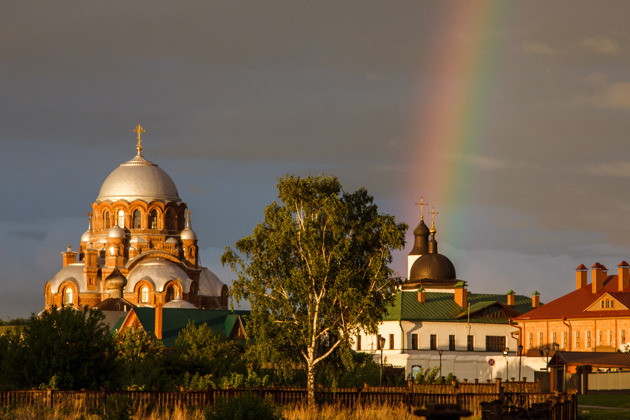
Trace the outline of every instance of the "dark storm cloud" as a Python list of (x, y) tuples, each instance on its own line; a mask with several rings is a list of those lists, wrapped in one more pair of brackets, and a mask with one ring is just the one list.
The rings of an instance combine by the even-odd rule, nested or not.
[[(284, 174), (337, 174), (347, 191), (366, 186), (380, 208), (415, 227), (418, 218), (417, 202), (421, 194), (440, 210), (438, 238), (473, 291), (540, 290), (544, 301), (573, 287), (570, 271), (580, 263), (591, 264), (599, 259), (610, 266), (630, 257), (630, 227), (625, 221), (630, 201), (624, 194), (628, 181), (627, 134), (630, 128), (630, 49), (626, 2), (603, 2), (594, 8), (590, 2), (544, 1), (489, 3), (487, 25), (472, 33), (448, 20), (461, 4), (456, 1), (361, 2), (219, 1), (113, 1), (55, 2), (7, 1), (0, 5), (0, 174), (2, 267), (0, 317), (27, 315), (43, 306), (43, 286), (61, 266), (60, 254), (70, 241), (74, 247), (87, 225), (87, 213), (106, 175), (135, 154), (134, 126), (144, 125), (144, 154), (170, 174), (190, 208), (205, 263), (229, 283), (230, 274), (219, 267), (219, 251), (250, 232), (262, 217), (264, 206), (276, 197), (275, 184)], [(482, 69), (491, 69), (482, 98), (467, 110), (470, 115), (483, 114), (481, 138), (469, 139), (473, 146), (440, 154), (438, 162), (427, 162), (426, 145), (418, 144), (419, 121), (437, 104), (433, 92), (444, 93), (465, 85), (456, 69), (437, 69), (438, 61), (461, 46), (466, 51), (480, 39), (487, 40)], [(463, 169), (469, 202), (442, 209), (429, 192), (444, 180), (413, 180), (419, 165), (454, 166)], [(396, 254), (395, 270), (406, 274), (406, 251)], [(463, 220), (459, 225), (439, 225), (445, 220)], [(440, 145), (444, 138), (427, 140)]]

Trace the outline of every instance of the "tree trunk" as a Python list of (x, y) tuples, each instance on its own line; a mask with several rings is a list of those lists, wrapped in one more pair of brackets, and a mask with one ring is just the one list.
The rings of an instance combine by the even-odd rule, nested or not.
[(307, 399), (309, 407), (315, 407), (315, 365), (310, 360), (307, 364)]

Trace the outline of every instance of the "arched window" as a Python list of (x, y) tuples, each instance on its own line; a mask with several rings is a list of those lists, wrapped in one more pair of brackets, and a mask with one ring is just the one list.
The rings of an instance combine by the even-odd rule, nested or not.
[(120, 228), (124, 228), (125, 226), (125, 215), (123, 210), (119, 210), (118, 213), (118, 220), (117, 218), (118, 223), (117, 223)]
[(71, 287), (66, 287), (64, 291), (63, 298), (63, 303), (67, 305), (73, 304), (73, 291)]
[(167, 289), (166, 293), (165, 302), (168, 302), (174, 299), (175, 297), (175, 291), (173, 286), (169, 286)]
[(110, 224), (110, 215), (109, 211), (104, 211), (103, 215), (104, 227), (105, 229), (109, 229), (111, 227)]
[(142, 286), (140, 289), (140, 300), (139, 298), (140, 303), (149, 303), (149, 288), (146, 286)]
[(166, 213), (165, 221), (166, 229), (169, 230), (174, 230), (176, 227), (175, 222), (176, 222), (175, 218), (175, 214), (173, 210), (169, 209)]
[(151, 211), (149, 219), (149, 228), (152, 229), (158, 229), (157, 224), (157, 212), (155, 209)]
[(141, 213), (139, 210), (135, 210), (133, 213), (133, 228), (136, 229), (140, 229), (141, 227)]

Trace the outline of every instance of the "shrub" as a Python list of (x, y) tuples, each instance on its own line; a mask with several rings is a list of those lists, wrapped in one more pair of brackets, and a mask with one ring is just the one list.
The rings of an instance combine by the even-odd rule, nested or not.
[(205, 412), (205, 420), (222, 420), (226, 419), (243, 420), (274, 420), (282, 418), (279, 410), (270, 403), (250, 393), (247, 393), (228, 400), (220, 400), (212, 407)]

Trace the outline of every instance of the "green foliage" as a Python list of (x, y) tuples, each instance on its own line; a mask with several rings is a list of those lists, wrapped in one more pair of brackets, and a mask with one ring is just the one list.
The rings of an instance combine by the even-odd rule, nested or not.
[(158, 341), (154, 339), (153, 335), (141, 329), (136, 330), (126, 329), (115, 334), (116, 352), (116, 359), (120, 368), (120, 374), (117, 379), (118, 386), (127, 390), (147, 390), (153, 387), (161, 388), (163, 379), (163, 345)]
[(43, 313), (38, 317), (33, 315), (19, 332), (9, 333), (0, 342), (0, 375), (3, 387), (22, 388), (36, 387), (43, 384), (64, 389), (99, 388), (109, 385), (109, 377), (115, 369), (114, 341), (107, 326), (103, 322), (104, 315), (98, 310), (77, 310), (70, 308), (53, 309)]
[(227, 400), (223, 399), (216, 402), (205, 414), (205, 420), (222, 420), (226, 419), (241, 420), (274, 420), (282, 418), (280, 410), (274, 407), (272, 403), (267, 402), (255, 395), (248, 393)]
[[(188, 373), (188, 377), (184, 376), (180, 382), (187, 389), (206, 389), (210, 384), (213, 388), (216, 384), (232, 383), (222, 378), (237, 375), (247, 379), (247, 367), (245, 362), (243, 345), (233, 340), (226, 339), (223, 335), (214, 333), (208, 325), (204, 324), (197, 326), (190, 322), (179, 334), (176, 340), (174, 351), (169, 357), (169, 363), (180, 372)], [(241, 379), (238, 383), (245, 383), (245, 379)], [(193, 380), (196, 374), (198, 379)]]
[(211, 374), (201, 375), (197, 372), (191, 375), (189, 372), (185, 372), (183, 379), (182, 386), (187, 390), (191, 390), (198, 391), (217, 388), (215, 383)]
[[(403, 248), (406, 225), (396, 223), (393, 216), (378, 213), (378, 208), (363, 188), (351, 193), (343, 192), (337, 179), (333, 177), (310, 177), (303, 179), (288, 175), (278, 183), (279, 201), (271, 203), (265, 210), (265, 220), (255, 227), (253, 234), (238, 241), (235, 246), (243, 257), (227, 247), (221, 261), (239, 275), (231, 291), (236, 301), (250, 300), (252, 311), (247, 326), (249, 334), (253, 339), (253, 352), (260, 360), (290, 370), (298, 363), (304, 363), (309, 373), (309, 389), (314, 389), (314, 366), (327, 357), (343, 342), (347, 342), (361, 330), (375, 332), (395, 289), (392, 270), (388, 266), (392, 260), (392, 250)], [(321, 353), (322, 343), (326, 344), (326, 350)]]
[(132, 399), (126, 395), (111, 395), (107, 397), (99, 416), (104, 420), (130, 420), (132, 417), (133, 406)]
[(10, 319), (7, 321), (0, 319), (0, 326), (16, 326), (25, 325), (28, 321), (27, 319), (23, 318), (17, 318), (13, 319)]
[(439, 366), (432, 367), (434, 368), (424, 370), (421, 368), (414, 378), (414, 383), (419, 384), (449, 384), (457, 380), (457, 377), (450, 373), (445, 377), (439, 377)]
[(318, 367), (316, 377), (316, 383), (328, 387), (336, 388), (339, 387), (361, 387), (366, 383), (374, 386), (379, 384), (379, 366), (370, 354), (364, 353), (357, 353), (343, 346), (334, 351), (329, 358), (322, 362)]

